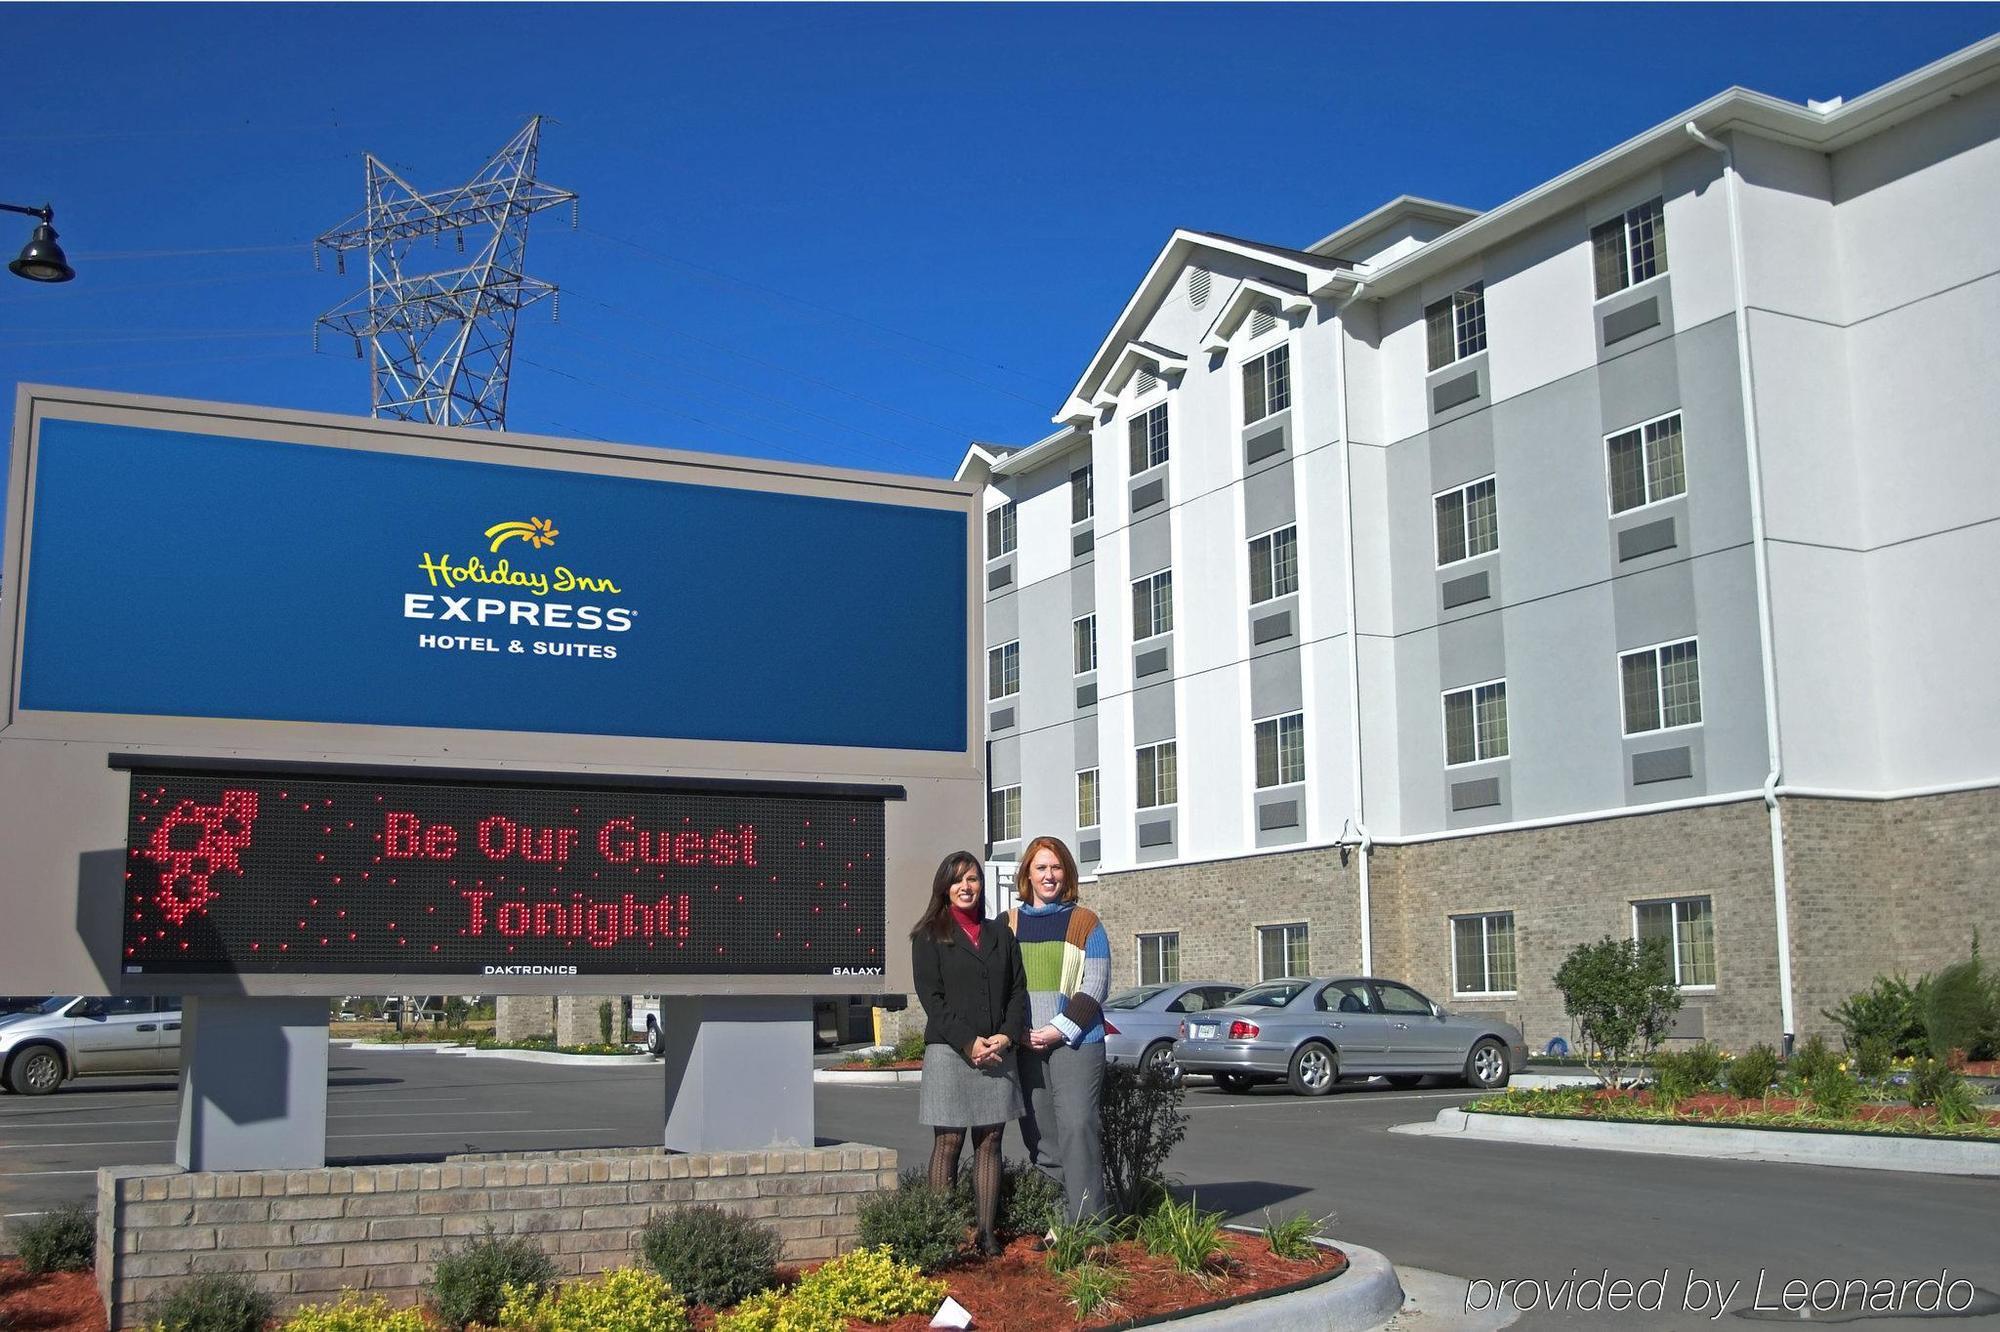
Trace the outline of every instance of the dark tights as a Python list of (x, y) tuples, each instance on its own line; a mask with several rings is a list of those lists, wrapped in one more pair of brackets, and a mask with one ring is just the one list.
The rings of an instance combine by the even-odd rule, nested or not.
[[(1004, 1125), (996, 1124), (971, 1128), (974, 1150), (973, 1183), (978, 1226), (981, 1236), (991, 1235), (997, 1218), (1002, 1172), (1002, 1142)], [(966, 1130), (954, 1128), (935, 1128), (933, 1152), (929, 1169), (929, 1183), (934, 1189), (949, 1190), (956, 1181)]]

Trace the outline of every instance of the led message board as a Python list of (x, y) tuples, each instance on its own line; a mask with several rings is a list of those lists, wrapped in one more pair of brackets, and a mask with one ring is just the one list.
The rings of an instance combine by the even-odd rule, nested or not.
[(416, 974), (462, 976), (721, 975), (869, 976), (883, 974), (884, 800), (736, 792), (138, 771), (131, 777), (123, 962), (125, 974)]

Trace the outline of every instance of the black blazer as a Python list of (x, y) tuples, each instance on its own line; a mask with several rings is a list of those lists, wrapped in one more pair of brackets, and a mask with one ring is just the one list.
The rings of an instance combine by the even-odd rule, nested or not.
[(1002, 920), (990, 919), (981, 923), (980, 948), (973, 949), (956, 923), (951, 923), (948, 937), (941, 941), (925, 933), (911, 939), (916, 993), (926, 1014), (925, 1043), (945, 1045), (965, 1055), (976, 1038), (1005, 1033), (1017, 1049), (1025, 1044), (1028, 1003), (1026, 976), (1017, 940)]

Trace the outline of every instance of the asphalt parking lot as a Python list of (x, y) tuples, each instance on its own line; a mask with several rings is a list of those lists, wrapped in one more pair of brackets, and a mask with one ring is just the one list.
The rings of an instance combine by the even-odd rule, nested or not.
[[(2000, 1309), (1999, 1181), (1451, 1141), (1388, 1133), (1468, 1098), (1463, 1090), (1345, 1086), (1319, 1101), (1266, 1090), (1234, 1097), (1198, 1084), (1189, 1090), (1190, 1131), (1169, 1169), (1207, 1205), (1256, 1222), (1266, 1209), (1332, 1214), (1331, 1233), (1380, 1249), (1399, 1264), (1492, 1281), (1563, 1282), (1566, 1278), (1663, 1279), (1667, 1307), (1656, 1313), (1530, 1312), (1517, 1327), (1712, 1327), (1712, 1311), (1689, 1311), (1692, 1284), (1722, 1281), (1732, 1317), (1798, 1320), (1757, 1297), (1775, 1307), (1786, 1281), (1964, 1278), (1981, 1292), (1978, 1309)], [(600, 1069), (336, 1047), (330, 1059), (328, 1149), (331, 1159), (437, 1156), (463, 1150), (641, 1144), (658, 1140), (665, 1096), (658, 1065)], [(91, 1195), (98, 1165), (172, 1160), (176, 1089), (167, 1079), (105, 1079), (75, 1083), (44, 1099), (0, 1095), (0, 1211), (14, 1216)], [(817, 1087), (819, 1136), (896, 1147), (908, 1164), (927, 1160), (929, 1133), (915, 1122), (917, 1087)], [(1868, 1319), (1870, 1328), (1916, 1327), (1919, 1319)], [(2000, 1315), (1955, 1324), (2000, 1326)]]

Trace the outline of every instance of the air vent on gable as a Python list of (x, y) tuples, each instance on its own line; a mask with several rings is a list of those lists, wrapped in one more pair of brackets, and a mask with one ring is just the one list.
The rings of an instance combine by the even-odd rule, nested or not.
[(1158, 387), (1160, 382), (1157, 376), (1152, 372), (1141, 368), (1135, 375), (1135, 397), (1142, 397), (1152, 392)]
[(1197, 267), (1190, 269), (1188, 279), (1188, 298), (1191, 306), (1198, 310), (1204, 308), (1210, 296), (1212, 279), (1209, 271)]
[(1250, 335), (1253, 339), (1261, 337), (1272, 330), (1276, 323), (1272, 309), (1267, 305), (1260, 305), (1252, 311), (1250, 318)]

